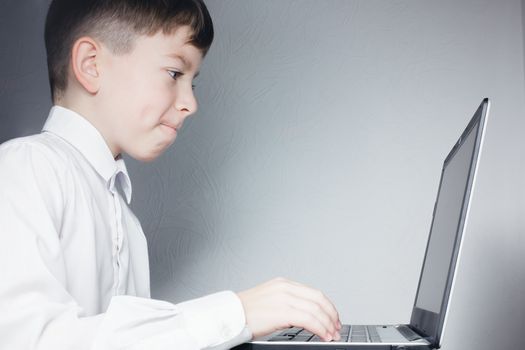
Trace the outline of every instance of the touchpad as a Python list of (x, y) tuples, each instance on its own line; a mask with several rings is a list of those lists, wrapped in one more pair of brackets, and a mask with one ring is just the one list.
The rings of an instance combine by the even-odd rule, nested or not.
[(398, 342), (406, 343), (408, 341), (395, 327), (390, 325), (391, 326), (377, 326), (377, 331), (383, 343)]

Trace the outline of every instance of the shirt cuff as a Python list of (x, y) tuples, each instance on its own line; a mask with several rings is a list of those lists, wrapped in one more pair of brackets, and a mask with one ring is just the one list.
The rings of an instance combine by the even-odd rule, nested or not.
[(233, 291), (223, 291), (200, 298), (184, 302), (177, 304), (177, 307), (183, 316), (186, 329), (192, 338), (197, 341), (201, 349), (213, 347), (219, 349), (231, 347), (252, 339), (252, 334), (246, 326), (246, 321), (243, 306), (238, 296)]

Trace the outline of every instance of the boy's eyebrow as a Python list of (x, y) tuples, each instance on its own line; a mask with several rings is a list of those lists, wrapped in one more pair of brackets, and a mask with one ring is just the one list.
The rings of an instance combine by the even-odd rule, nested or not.
[(172, 58), (177, 59), (183, 62), (183, 64), (187, 67), (191, 67), (191, 65), (185, 58), (185, 57), (179, 54), (175, 53), (170, 53), (172, 54), (168, 54), (165, 56)]
[[(179, 54), (175, 53), (165, 55), (168, 57), (177, 59), (183, 62), (183, 63), (185, 67), (189, 67), (193, 66), (185, 59), (185, 57)], [(194, 76), (194, 78), (198, 77), (198, 76), (200, 73), (200, 71), (198, 71)]]

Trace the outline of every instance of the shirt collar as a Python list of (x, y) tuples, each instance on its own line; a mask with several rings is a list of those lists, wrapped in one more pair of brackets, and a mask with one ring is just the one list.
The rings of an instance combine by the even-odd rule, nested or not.
[(106, 182), (110, 190), (114, 190), (115, 181), (118, 181), (126, 197), (128, 204), (130, 203), (132, 190), (131, 183), (124, 160), (120, 156), (115, 160), (109, 148), (100, 132), (86, 119), (77, 113), (64, 107), (54, 105), (51, 109), (48, 117), (42, 131), (52, 133), (63, 139), (70, 144), (80, 152), (97, 172)]

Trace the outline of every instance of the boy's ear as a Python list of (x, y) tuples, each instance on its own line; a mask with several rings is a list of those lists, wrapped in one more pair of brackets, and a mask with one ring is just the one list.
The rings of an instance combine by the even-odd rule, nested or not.
[(99, 74), (99, 67), (98, 67), (100, 48), (99, 44), (92, 38), (88, 37), (80, 37), (74, 44), (72, 51), (72, 57), (71, 61), (73, 73), (76, 79), (85, 90), (92, 94), (96, 94), (98, 92), (100, 83)]

